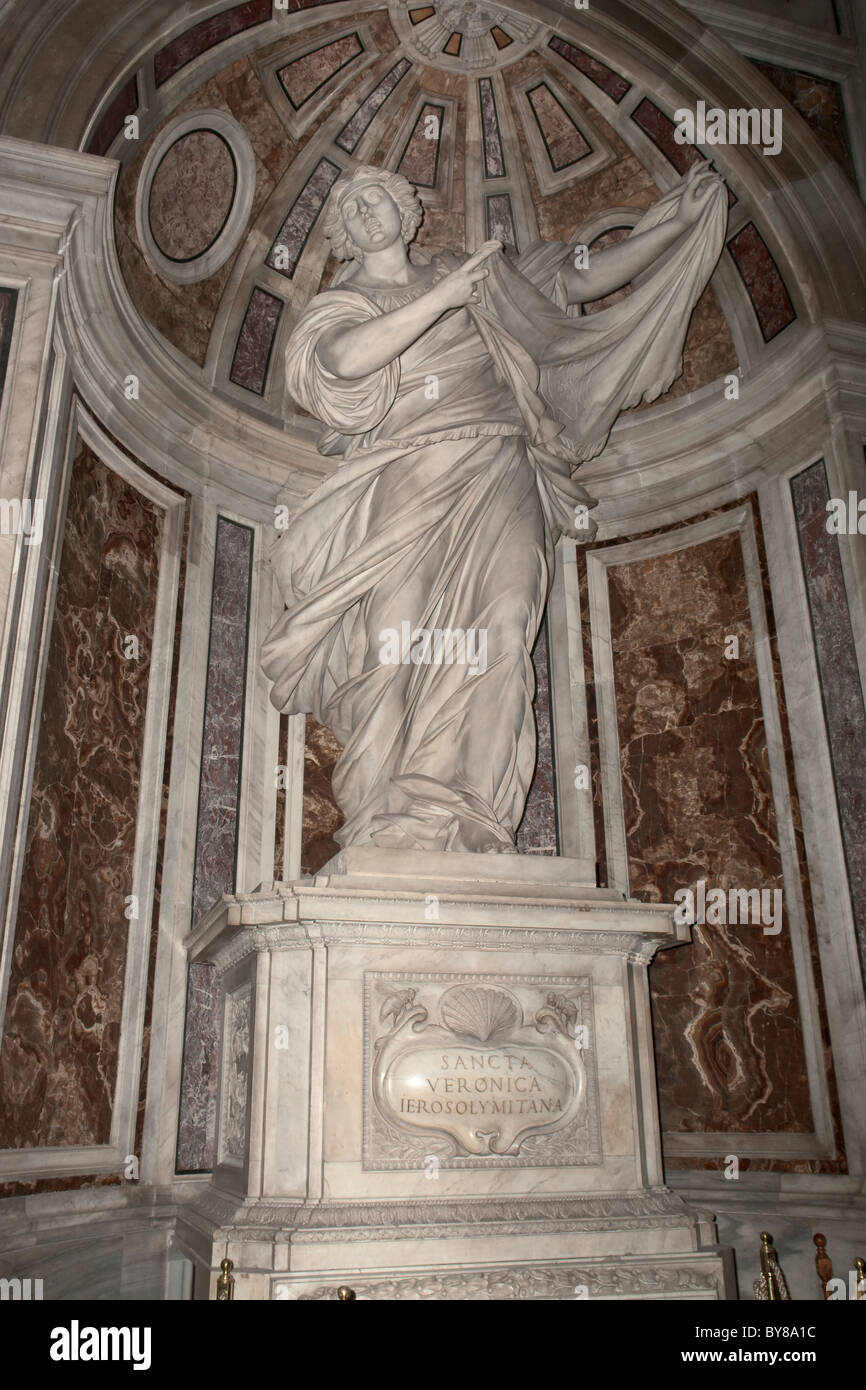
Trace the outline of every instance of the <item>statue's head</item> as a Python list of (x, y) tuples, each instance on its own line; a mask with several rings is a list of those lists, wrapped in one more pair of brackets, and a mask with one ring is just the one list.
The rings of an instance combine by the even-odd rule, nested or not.
[(341, 260), (354, 259), (363, 260), (367, 253), (384, 248), (400, 237), (406, 245), (411, 241), (422, 219), (423, 209), (413, 187), (404, 176), (362, 165), (342, 174), (331, 191), (323, 224), (324, 235), (329, 238), (334, 255)]

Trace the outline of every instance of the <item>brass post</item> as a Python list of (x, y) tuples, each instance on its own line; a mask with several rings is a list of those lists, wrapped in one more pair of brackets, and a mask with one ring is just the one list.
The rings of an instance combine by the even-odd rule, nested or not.
[(761, 1275), (752, 1283), (756, 1300), (789, 1300), (790, 1296), (773, 1247), (771, 1234), (765, 1231), (761, 1233), (761, 1244), (760, 1259)]
[(813, 1237), (813, 1242), (817, 1248), (815, 1262), (818, 1277), (821, 1283), (825, 1300), (829, 1299), (828, 1283), (833, 1278), (833, 1270), (832, 1263), (827, 1253), (825, 1236), (817, 1232)]
[(337, 1288), (337, 1298), (341, 1301), (351, 1301), (356, 1299), (356, 1293), (350, 1286), (342, 1285)]
[(857, 1301), (866, 1300), (866, 1261), (862, 1258), (856, 1258), (854, 1262), (857, 1276), (855, 1297)]
[(232, 1274), (233, 1262), (225, 1257), (221, 1262), (221, 1268), (222, 1272), (217, 1281), (216, 1290), (216, 1301), (230, 1301), (234, 1299), (235, 1278)]

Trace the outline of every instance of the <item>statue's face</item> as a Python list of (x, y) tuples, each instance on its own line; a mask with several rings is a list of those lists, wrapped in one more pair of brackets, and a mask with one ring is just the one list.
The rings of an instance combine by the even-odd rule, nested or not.
[(341, 211), (345, 227), (351, 241), (363, 253), (381, 250), (402, 239), (402, 217), (398, 206), (381, 185), (370, 183), (361, 187), (342, 202)]

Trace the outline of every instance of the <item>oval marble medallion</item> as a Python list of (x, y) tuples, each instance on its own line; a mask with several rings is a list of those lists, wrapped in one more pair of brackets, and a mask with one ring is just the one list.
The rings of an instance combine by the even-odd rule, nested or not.
[(213, 130), (199, 129), (181, 136), (169, 149), (161, 160), (152, 180), (148, 210), (150, 229), (157, 247), (168, 259), (178, 262), (191, 261), (204, 254), (215, 242), (225, 226), (233, 205), (237, 183), (237, 172), (234, 158), (227, 141)]

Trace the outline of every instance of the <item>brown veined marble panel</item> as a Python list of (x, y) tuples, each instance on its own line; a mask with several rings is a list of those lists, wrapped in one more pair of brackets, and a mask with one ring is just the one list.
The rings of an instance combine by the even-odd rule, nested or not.
[[(740, 539), (733, 533), (690, 548), (608, 569), (611, 628), (631, 891), (644, 900), (673, 901), (675, 892), (704, 879), (709, 887), (781, 889), (782, 871)], [(662, 1125), (669, 1131), (809, 1132), (813, 1129), (787, 913), (780, 935), (765, 936), (760, 927), (694, 925), (692, 945), (661, 954), (651, 972)], [(739, 659), (725, 658), (725, 641), (732, 634), (739, 639)]]
[(151, 185), (148, 212), (150, 229), (156, 243), (165, 256), (174, 261), (185, 262), (203, 255), (216, 241), (225, 225), (234, 200), (237, 178), (234, 156), (227, 142), (213, 130), (203, 128), (184, 135), (173, 144), (160, 161)]
[(546, 83), (541, 83), (528, 90), (526, 94), (536, 120), (549, 157), (552, 169), (558, 172), (586, 156), (591, 150), (586, 140)]
[(551, 855), (558, 854), (555, 776), (552, 735), (547, 626), (543, 621), (532, 655), (536, 684), (534, 707), (537, 735), (536, 764), (523, 815), (516, 837), (518, 852)]
[(753, 60), (756, 66), (803, 117), (811, 128), (825, 151), (853, 182), (854, 172), (841, 88), (837, 82), (800, 71)]
[[(428, 102), (422, 108), (397, 167), (397, 172), (405, 177), (417, 188), (434, 189), (437, 182), (441, 141), (444, 129), (445, 111), (441, 105)], [(431, 137), (428, 131), (436, 132)]]
[[(39, 730), (0, 1066), (0, 1146), (10, 1148), (109, 1143), (129, 924), (123, 913), (131, 889), (138, 797), (163, 518), (161, 511), (81, 444), (72, 471)], [(139, 659), (124, 657), (124, 637), (138, 636)]]
[(334, 766), (342, 751), (342, 746), (330, 730), (308, 714), (306, 720), (301, 859), (301, 874), (315, 874), (332, 857), (339, 852), (340, 847), (333, 837), (346, 820), (334, 798), (331, 783)]
[(355, 33), (331, 41), (295, 60), (278, 70), (277, 75), (289, 101), (295, 110), (299, 109), (332, 77), (350, 63), (364, 51), (359, 35)]

